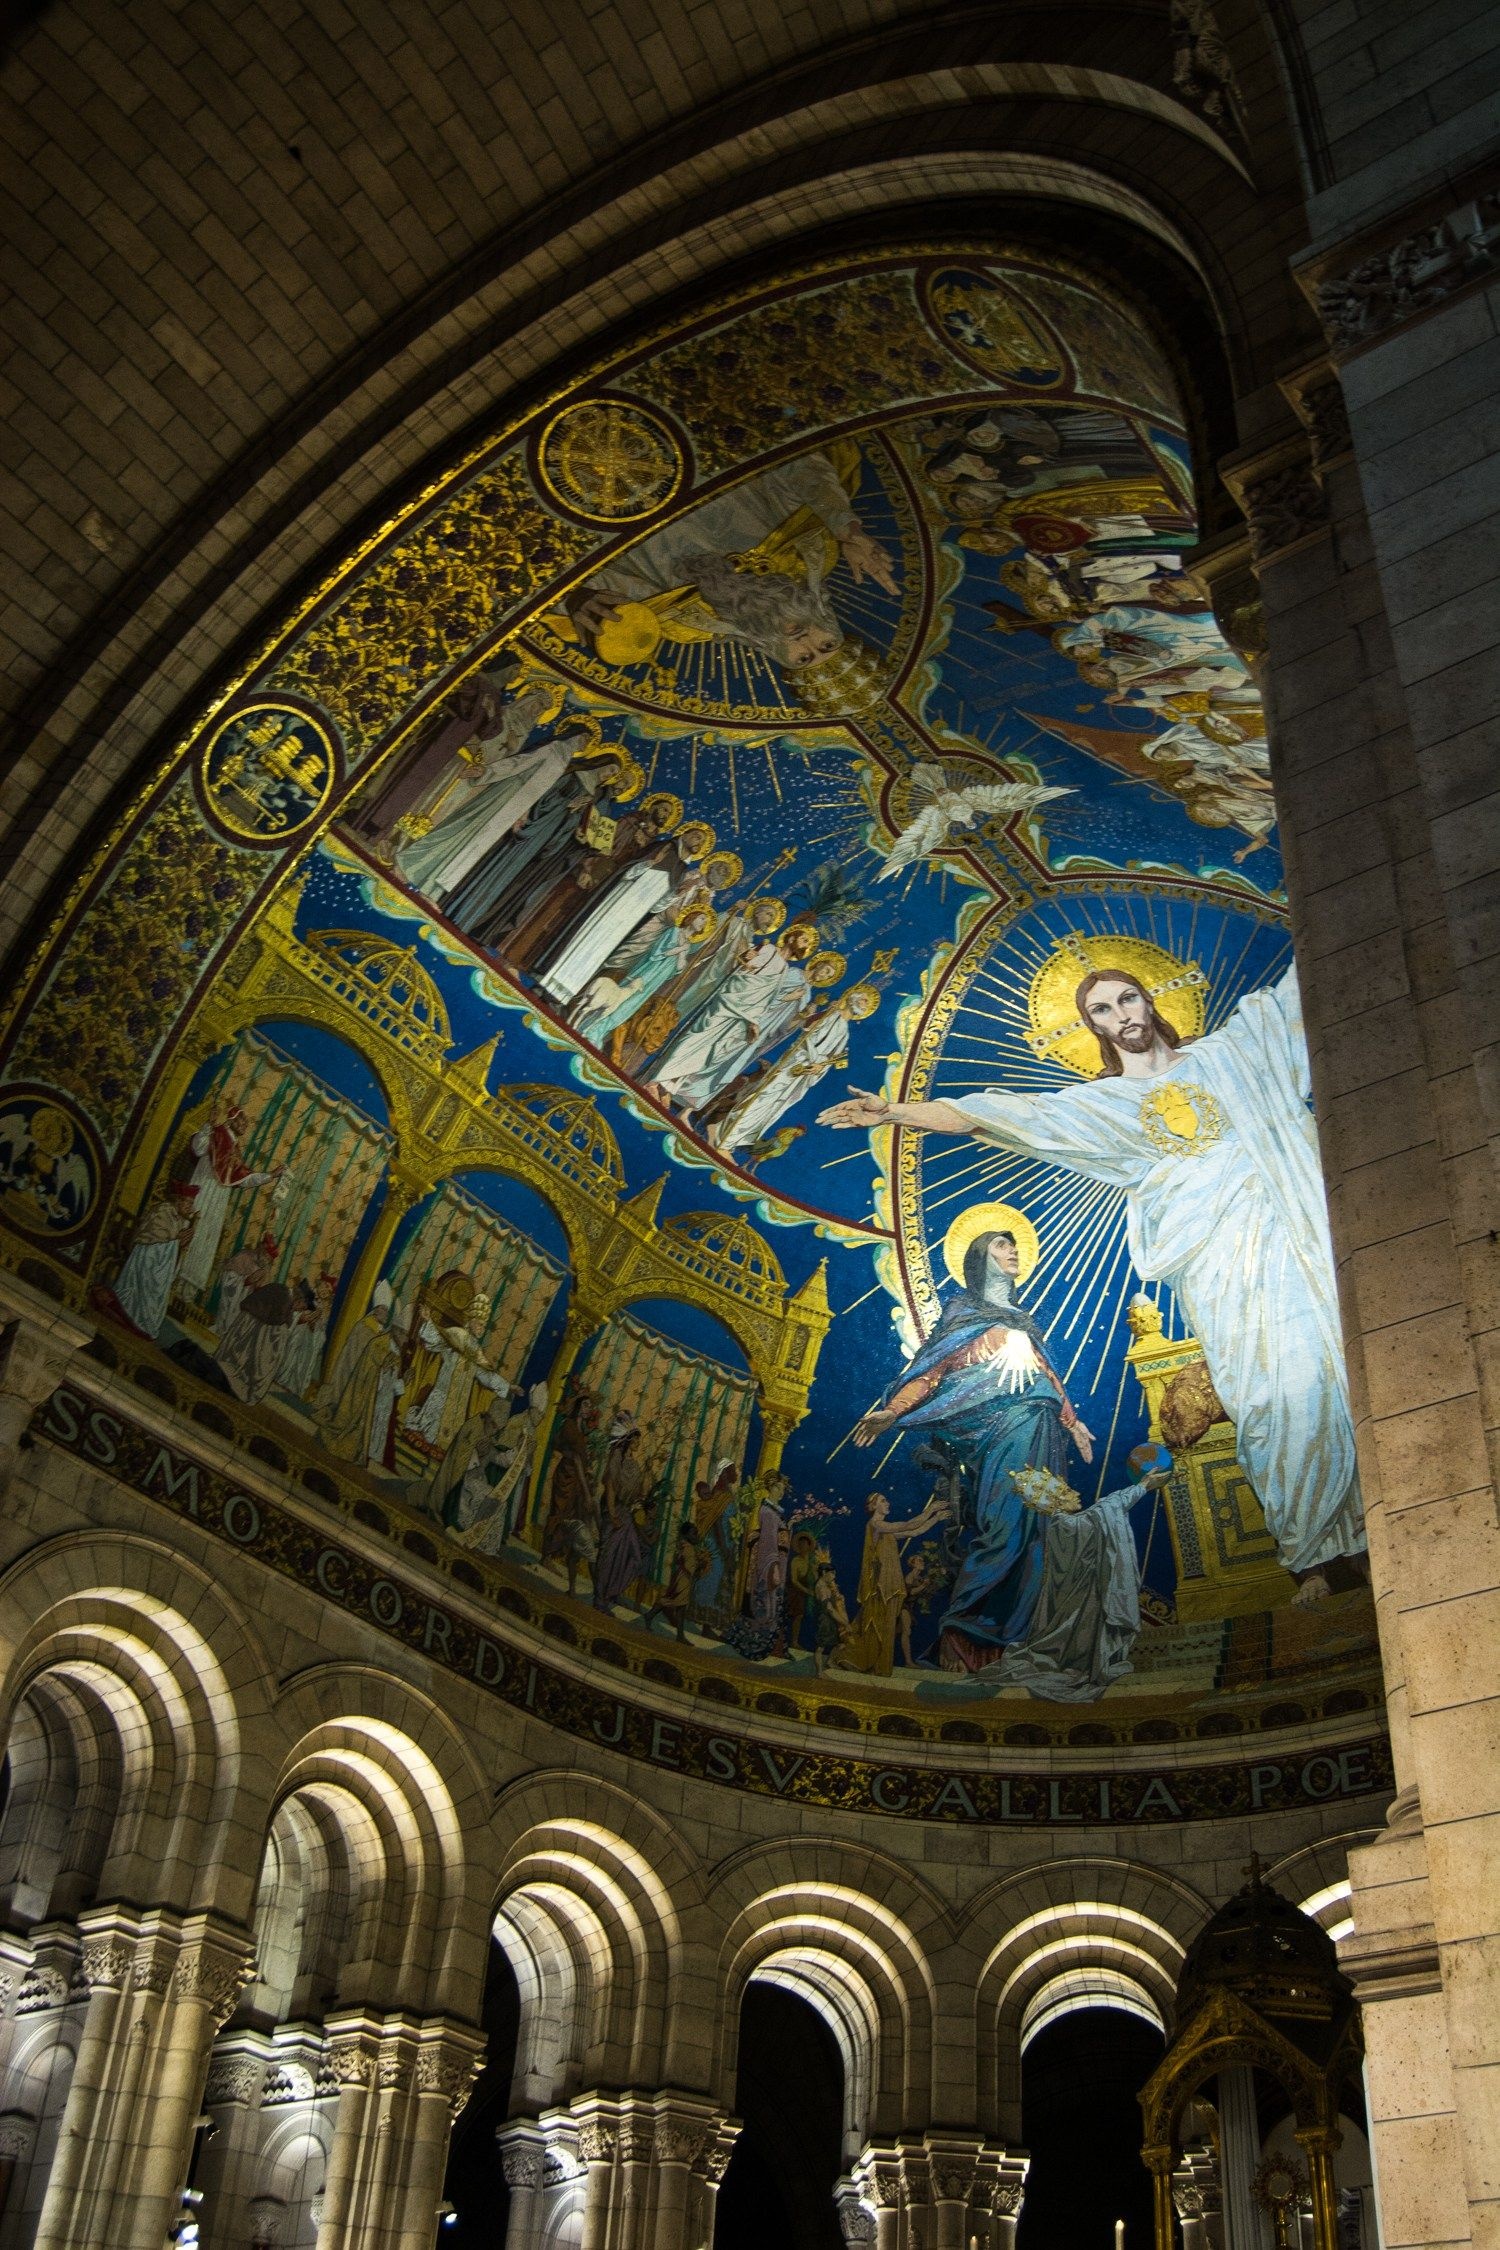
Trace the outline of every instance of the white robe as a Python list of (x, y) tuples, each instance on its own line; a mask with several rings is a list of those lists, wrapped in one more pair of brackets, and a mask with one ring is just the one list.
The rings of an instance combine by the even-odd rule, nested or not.
[(1104, 1497), (1085, 1510), (1072, 1514), (1048, 1514), (1044, 1519), (1043, 1583), (1027, 1636), (979, 1676), (986, 1687), (1022, 1687), (1040, 1699), (1058, 1702), (1091, 1702), (1132, 1669), (1131, 1653), (1140, 1629), (1140, 1565), (1129, 1511), (1150, 1489), (1139, 1483)]
[(240, 1179), (226, 1182), (219, 1177), (212, 1146), (212, 1127), (204, 1126), (194, 1136), (190, 1148), (195, 1161), (188, 1180), (196, 1191), (193, 1207), (195, 1220), (192, 1238), (182, 1258), (177, 1280), (184, 1291), (201, 1296), (207, 1293), (217, 1265), (219, 1246), (231, 1195), (260, 1186), (273, 1177), (269, 1171), (250, 1172)]
[(772, 1126), (833, 1068), (847, 1061), (849, 1024), (841, 1009), (833, 1006), (795, 1040), (771, 1071), (746, 1093), (710, 1136), (717, 1147), (728, 1150), (762, 1139)]
[(561, 778), (581, 737), (567, 734), (523, 755), (504, 756), (494, 772), (480, 777), (469, 791), (461, 794), (428, 833), (399, 848), (396, 857), (397, 870), (409, 885), (437, 903), (449, 896), (497, 843), (519, 826), (544, 794)]
[(313, 1323), (295, 1321), (279, 1375), (280, 1386), (294, 1397), (300, 1399), (320, 1374), (327, 1337), (327, 1322), (325, 1318)]
[[(508, 1391), (508, 1381), (483, 1367), (477, 1359), (477, 1344), (472, 1355), (451, 1345), (430, 1320), (424, 1318), (418, 1331), (421, 1343), (440, 1357), (440, 1368), (426, 1397), (403, 1422), (404, 1429), (437, 1447), (454, 1433), (444, 1425), (455, 1420), (449, 1411), (450, 1394), (456, 1380), (472, 1381), (491, 1393)], [(457, 1418), (461, 1422), (467, 1410), (467, 1395)]]
[(174, 1279), (187, 1229), (184, 1223), (158, 1205), (148, 1211), (113, 1287), (118, 1301), (136, 1327), (154, 1339), (167, 1317)]
[(585, 920), (563, 954), (540, 979), (544, 991), (565, 1007), (575, 1000), (603, 966), (672, 892), (673, 880), (668, 868), (640, 861), (627, 869)]
[(753, 1062), (794, 1019), (808, 992), (805, 968), (769, 940), (754, 949), (667, 1050), (655, 1074), (664, 1090), (692, 1110), (701, 1108)]
[[(1179, 1051), (1169, 1069), (1155, 1076), (1102, 1078), (1036, 1096), (995, 1090), (948, 1102), (984, 1138), (1126, 1191), (1130, 1256), (1141, 1278), (1169, 1282), (1204, 1353), (1217, 1392), (1236, 1427), (1238, 1457), (1257, 1494), (1284, 1567), (1300, 1573), (1365, 1546), (1353, 1433), (1315, 1128), (1306, 1104), (1309, 1082), (1298, 989), (1291, 971), (1274, 988), (1246, 995), (1223, 1026)], [(1200, 1121), (1195, 1137), (1175, 1136), (1152, 1107), (1154, 1096), (1170, 1100), (1179, 1088)]]

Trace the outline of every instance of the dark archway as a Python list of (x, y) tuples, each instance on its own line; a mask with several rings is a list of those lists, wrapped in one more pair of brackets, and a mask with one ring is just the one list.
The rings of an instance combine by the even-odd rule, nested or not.
[(1152, 2240), (1152, 2183), (1140, 2157), (1141, 2123), (1137, 2094), (1163, 2055), (1162, 2033), (1137, 2017), (1109, 2007), (1085, 2007), (1045, 2026), (1027, 2046), (1022, 2063), (1022, 2127), (1031, 2165), (1019, 2227), (1019, 2250), (1111, 2250), (1115, 2220), (1125, 2220), (1127, 2250), (1148, 2250)]
[(843, 2068), (833, 2034), (810, 2003), (773, 1986), (751, 1983), (741, 2007), (735, 2105), (744, 2127), (718, 2194), (714, 2250), (762, 2250), (770, 2242), (791, 2250), (841, 2250), (842, 2238), (832, 2191), (841, 2171)]
[(509, 2195), (494, 2132), (508, 2117), (522, 2006), (515, 1975), (500, 1944), (491, 1940), (481, 2017), (486, 2043), (484, 2062), (471, 2096), (453, 2127), (443, 2197), (453, 2216), (439, 2231), (444, 2250), (491, 2250), (505, 2240), (509, 2217)]

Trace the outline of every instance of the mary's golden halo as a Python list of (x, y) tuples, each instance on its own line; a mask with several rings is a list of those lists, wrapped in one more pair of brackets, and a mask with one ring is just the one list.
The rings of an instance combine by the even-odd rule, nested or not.
[(960, 1215), (950, 1227), (944, 1240), (944, 1255), (949, 1273), (956, 1282), (963, 1285), (965, 1257), (974, 1240), (985, 1232), (1009, 1233), (1014, 1237), (1019, 1255), (1018, 1283), (1024, 1283), (1037, 1266), (1041, 1252), (1039, 1237), (1034, 1223), (1015, 1206), (1001, 1202), (989, 1202), (972, 1207)]

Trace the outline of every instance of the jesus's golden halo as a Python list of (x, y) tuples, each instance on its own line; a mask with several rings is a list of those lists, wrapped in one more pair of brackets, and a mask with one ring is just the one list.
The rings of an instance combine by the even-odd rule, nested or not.
[(957, 1218), (950, 1227), (944, 1240), (944, 1256), (950, 1276), (962, 1286), (964, 1279), (964, 1262), (969, 1249), (976, 1238), (986, 1232), (1010, 1233), (1014, 1237), (1019, 1255), (1018, 1283), (1024, 1283), (1037, 1266), (1041, 1252), (1039, 1237), (1034, 1223), (1015, 1206), (1001, 1202), (989, 1202), (972, 1207)]
[(1102, 1067), (1098, 1042), (1092, 1029), (1080, 1022), (1076, 1001), (1077, 986), (1090, 971), (1113, 971), (1139, 986), (1183, 1039), (1200, 1037), (1204, 1028), (1207, 981), (1196, 961), (1183, 961), (1152, 942), (1137, 937), (1069, 932), (1035, 975), (1029, 992), (1027, 1042), (1039, 1060), (1054, 1063), (1085, 1077), (1098, 1077)]

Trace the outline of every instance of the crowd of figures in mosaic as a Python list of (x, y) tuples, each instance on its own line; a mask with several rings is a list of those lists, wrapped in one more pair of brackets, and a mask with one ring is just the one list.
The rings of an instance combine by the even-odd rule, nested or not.
[[(553, 406), (379, 545), (215, 720), (157, 807), (157, 877), (123, 844), (11, 1046), (0, 1096), (0, 1217), (76, 1266), (93, 1302), (200, 1381), (264, 1412), (469, 1550), (631, 1627), (728, 1662), (949, 1697), (1210, 1696), (1234, 1617), (1272, 1613), (1268, 1672), (1371, 1661), (1361, 1512), (1254, 653), (1225, 639), (1195, 564), (1193, 484), (1179, 401), (1142, 318), (1072, 271), (946, 250), (809, 273), (655, 341)], [(110, 1055), (81, 1053), (69, 1026), (127, 955)], [(218, 963), (185, 1037), (163, 1044), (195, 959)], [(132, 1041), (153, 1089), (136, 1103), (120, 1076)], [(164, 874), (186, 930), (161, 938)]]

